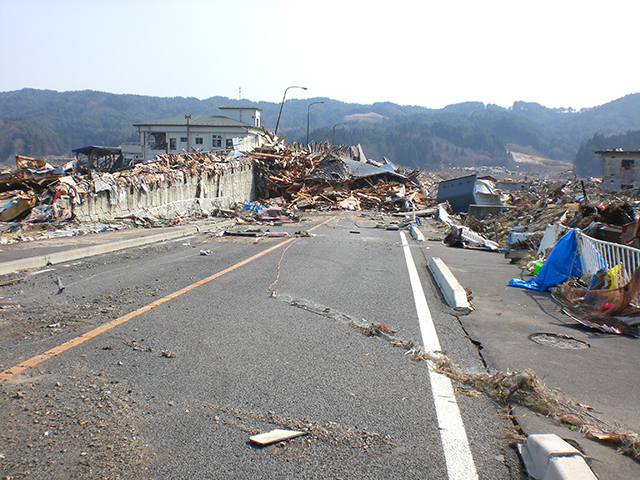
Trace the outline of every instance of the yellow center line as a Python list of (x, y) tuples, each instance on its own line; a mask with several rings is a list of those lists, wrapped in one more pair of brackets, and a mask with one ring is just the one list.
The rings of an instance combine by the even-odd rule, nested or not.
[[(267, 254), (292, 242), (294, 239), (290, 238), (220, 271), (210, 276), (196, 282), (140, 308), (114, 320), (70, 340), (41, 354), (24, 361), (13, 367), (0, 373), (0, 382), (10, 378), (52, 357), (60, 354), (78, 345), (161, 305), (203, 285), (255, 260)], [(312, 231), (337, 217), (334, 216), (307, 230)]]

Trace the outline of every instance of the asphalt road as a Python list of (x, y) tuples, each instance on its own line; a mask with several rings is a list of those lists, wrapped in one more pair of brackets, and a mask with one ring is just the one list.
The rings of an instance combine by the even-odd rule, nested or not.
[[(490, 368), (502, 371), (530, 371), (550, 389), (557, 389), (570, 400), (588, 407), (582, 414), (586, 423), (590, 423), (589, 414), (609, 425), (612, 431), (625, 432), (640, 432), (640, 385), (634, 376), (640, 369), (640, 358), (638, 354), (638, 339), (595, 331), (574, 323), (564, 314), (549, 292), (538, 292), (507, 286), (510, 278), (530, 279), (500, 254), (481, 251), (437, 248), (438, 253), (461, 283), (472, 291), (475, 310), (470, 315), (459, 317), (471, 339), (482, 347), (481, 354)], [(640, 478), (640, 465), (629, 456), (617, 454), (615, 447), (585, 437), (579, 427), (570, 428), (522, 406), (514, 405), (515, 419), (526, 434), (554, 433), (574, 443), (588, 458), (591, 468), (601, 479), (621, 479)], [(551, 343), (540, 345), (529, 338), (537, 334), (548, 334)], [(560, 348), (567, 337), (575, 348)], [(560, 336), (560, 342), (553, 343), (553, 336)]]
[[(484, 364), (475, 344), (470, 341), (459, 319), (443, 302), (426, 268), (428, 256), (448, 250), (436, 242), (402, 244), (403, 232), (375, 229), (376, 220), (354, 212), (338, 216), (317, 216), (312, 221), (276, 229), (293, 233), (326, 221), (307, 236), (289, 240), (196, 236), (39, 269), (19, 282), (0, 287), (6, 317), (0, 324), (0, 361), (3, 371), (70, 341), (58, 354), (3, 380), (0, 413), (3, 425), (0, 470), (8, 478), (422, 478), (436, 479), (475, 478), (498, 479), (525, 478), (512, 445), (517, 432), (503, 405), (454, 381), (455, 397), (439, 391), (442, 375), (431, 373), (427, 362), (413, 358), (406, 345), (424, 342), (424, 312), (415, 300), (405, 253), (410, 250), (443, 353), (467, 372), (483, 372)], [(301, 430), (306, 435), (262, 448), (252, 444), (248, 436), (275, 429)], [(393, 335), (393, 342), (383, 336), (364, 334), (371, 323)], [(464, 435), (456, 434), (454, 416), (459, 410)], [(114, 321), (120, 324), (99, 333), (93, 329)], [(89, 339), (73, 345), (79, 334), (93, 331)], [(472, 460), (464, 454), (467, 441)]]

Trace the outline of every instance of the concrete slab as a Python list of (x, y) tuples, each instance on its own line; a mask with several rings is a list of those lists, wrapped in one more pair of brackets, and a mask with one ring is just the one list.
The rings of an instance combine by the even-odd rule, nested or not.
[(92, 256), (179, 238), (195, 234), (206, 229), (220, 229), (235, 223), (234, 219), (214, 224), (210, 222), (195, 222), (189, 225), (152, 229), (128, 229), (77, 236), (56, 238), (29, 242), (4, 245), (0, 254), (0, 275), (71, 261)]
[(526, 444), (520, 446), (520, 452), (530, 476), (537, 480), (593, 480), (597, 479), (587, 464), (581, 452), (555, 434), (533, 434), (528, 436)]
[(445, 299), (450, 307), (465, 313), (471, 312), (472, 308), (468, 301), (466, 293), (464, 289), (443, 261), (437, 257), (432, 257), (429, 264), (429, 268)]

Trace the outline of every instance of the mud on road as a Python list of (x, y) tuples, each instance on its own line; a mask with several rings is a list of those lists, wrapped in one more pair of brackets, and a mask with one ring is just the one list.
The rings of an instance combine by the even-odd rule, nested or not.
[[(153, 456), (141, 441), (136, 426), (151, 412), (144, 398), (121, 384), (117, 378), (109, 378), (104, 373), (92, 371), (79, 364), (49, 370), (45, 362), (3, 382), (0, 389), (0, 478), (16, 479), (23, 478), (140, 478)], [(168, 278), (136, 285), (112, 284), (105, 282), (103, 290), (84, 295), (70, 295), (67, 287), (90, 277), (94, 268), (143, 260), (145, 256), (175, 249), (179, 245), (167, 243), (87, 259), (58, 267), (10, 274), (0, 277), (0, 371), (10, 368), (34, 354), (40, 354), (50, 348), (139, 308), (175, 288)], [(100, 347), (106, 350), (121, 348), (150, 351), (142, 339), (112, 339)]]
[(120, 478), (125, 477), (134, 478), (142, 476), (149, 455), (139, 436), (135, 426), (142, 412), (140, 396), (120, 385), (118, 380), (110, 379), (76, 364), (63, 372), (44, 372), (37, 368), (27, 374), (3, 383), (0, 401), (0, 409), (3, 427), (0, 437), (0, 471), (3, 478), (12, 479), (27, 478), (40, 479), (63, 478)]
[[(89, 478), (143, 478), (146, 470), (154, 465), (156, 455), (142, 440), (137, 428), (154, 415), (153, 402), (122, 384), (119, 379), (91, 370), (79, 364), (49, 370), (46, 362), (0, 383), (0, 478), (14, 479)], [(148, 257), (182, 248), (193, 247), (193, 255), (213, 242), (256, 243), (256, 238), (230, 237), (214, 238), (203, 234), (184, 240), (155, 244), (73, 262), (69, 264), (0, 276), (0, 372), (8, 369), (29, 358), (133, 311), (196, 280), (185, 276), (149, 278), (142, 284), (130, 280), (101, 282), (98, 290), (83, 290), (83, 295), (71, 294), (74, 284), (85, 281), (103, 271), (142, 262)], [(170, 358), (172, 354), (150, 346), (141, 338), (120, 338), (110, 337), (99, 346), (117, 363), (119, 350), (123, 349)]]

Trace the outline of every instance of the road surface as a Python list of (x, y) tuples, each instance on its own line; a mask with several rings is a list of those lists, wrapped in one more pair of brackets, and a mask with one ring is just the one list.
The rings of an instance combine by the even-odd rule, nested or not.
[[(191, 237), (79, 260), (34, 271), (23, 280), (0, 287), (5, 317), (0, 324), (0, 359), (2, 378), (0, 472), (8, 478), (361, 478), (498, 479), (525, 478), (513, 445), (519, 433), (503, 405), (434, 371), (428, 362), (414, 355), (423, 346), (436, 350), (468, 372), (481, 372), (486, 367), (455, 313), (445, 305), (425, 266), (439, 242), (414, 242), (406, 232), (374, 228), (379, 219), (372, 214), (349, 213), (318, 215), (300, 224), (270, 229), (289, 232), (289, 238), (216, 237), (205, 232)], [(276, 429), (302, 431), (302, 436), (260, 448), (248, 437)]]

